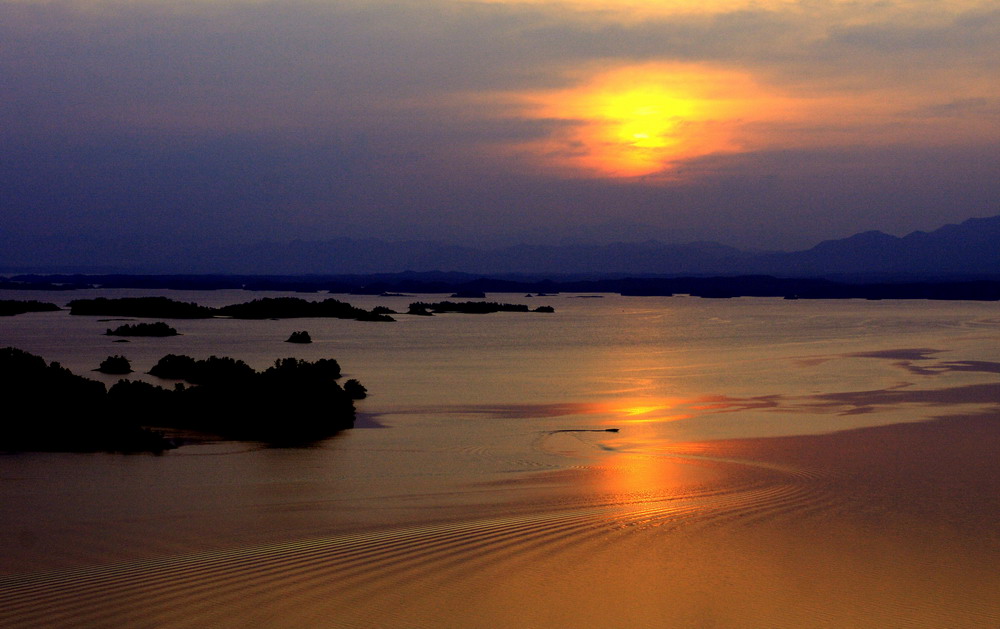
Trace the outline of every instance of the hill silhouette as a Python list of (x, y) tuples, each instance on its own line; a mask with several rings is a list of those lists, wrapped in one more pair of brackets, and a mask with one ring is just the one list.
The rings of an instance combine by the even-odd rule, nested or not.
[[(15, 276), (0, 284), (0, 288), (83, 287), (99, 282), (103, 287), (183, 288), (187, 289), (240, 288), (255, 290), (272, 290), (349, 292), (360, 284), (370, 284), (372, 275), (411, 273), (436, 273), (443, 283), (440, 292), (454, 293), (456, 273), (496, 276), (520, 275), (540, 279), (545, 277), (706, 276), (769, 275), (780, 277), (822, 278), (879, 281), (938, 279), (988, 279), (1000, 277), (1000, 249), (994, 245), (1000, 238), (1000, 216), (970, 219), (927, 232), (918, 231), (899, 237), (876, 231), (860, 232), (849, 237), (824, 241), (807, 250), (758, 252), (742, 250), (714, 242), (668, 243), (654, 240), (591, 244), (519, 245), (492, 249), (430, 241), (389, 242), (376, 239), (341, 239), (321, 241), (265, 242), (221, 247), (199, 256), (200, 267), (180, 269), (176, 260), (162, 260), (153, 265), (167, 272), (211, 273), (216, 275), (47, 275)], [(320, 287), (314, 277), (337, 276)], [(176, 316), (199, 316), (196, 312)]]

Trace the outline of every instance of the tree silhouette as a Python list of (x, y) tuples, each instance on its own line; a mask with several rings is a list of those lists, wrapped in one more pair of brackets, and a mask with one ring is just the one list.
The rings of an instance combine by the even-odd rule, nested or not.
[(129, 360), (123, 356), (119, 355), (108, 356), (105, 360), (101, 362), (97, 370), (103, 373), (110, 374), (126, 374), (132, 372), (131, 366)]

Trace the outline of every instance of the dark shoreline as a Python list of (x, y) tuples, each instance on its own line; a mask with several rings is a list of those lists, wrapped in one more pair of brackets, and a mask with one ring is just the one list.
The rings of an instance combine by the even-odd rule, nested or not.
[(254, 276), (248, 275), (17, 275), (0, 282), (0, 290), (66, 290), (108, 288), (195, 290), (233, 289), (369, 295), (458, 293), (469, 292), (494, 293), (530, 293), (550, 295), (556, 293), (615, 293), (627, 296), (661, 296), (688, 295), (705, 298), (778, 297), (789, 299), (907, 299), (1000, 301), (1000, 279), (939, 279), (851, 282), (812, 278), (788, 278), (760, 275), (713, 277), (555, 277), (485, 277), (466, 274), (432, 272), (361, 275)]

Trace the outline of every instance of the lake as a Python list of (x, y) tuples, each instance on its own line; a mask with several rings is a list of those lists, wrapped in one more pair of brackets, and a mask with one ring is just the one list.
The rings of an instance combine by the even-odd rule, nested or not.
[[(238, 357), (261, 370), (281, 357), (334, 358), (371, 393), (358, 404), (359, 426), (309, 448), (270, 448), (254, 443), (200, 441), (160, 456), (101, 454), (0, 454), (0, 626), (215, 627), (888, 627), (980, 627), (1000, 625), (1000, 536), (996, 450), (1000, 445), (1000, 305), (975, 302), (658, 298), (562, 294), (555, 296), (490, 295), (491, 300), (554, 306), (556, 313), (449, 314), (378, 323), (323, 319), (168, 321), (182, 336), (114, 342), (102, 332), (119, 324), (65, 312), (25, 314), (0, 320), (0, 346), (13, 345), (110, 385), (118, 378), (91, 371), (110, 353), (128, 356), (139, 379), (165, 353)], [(55, 301), (102, 296), (159, 295), (216, 306), (280, 293), (94, 290), (61, 293), (7, 292), (3, 298)], [(334, 296), (364, 308), (382, 305), (404, 312), (410, 302), (445, 298)], [(310, 331), (310, 346), (283, 343), (296, 330)]]

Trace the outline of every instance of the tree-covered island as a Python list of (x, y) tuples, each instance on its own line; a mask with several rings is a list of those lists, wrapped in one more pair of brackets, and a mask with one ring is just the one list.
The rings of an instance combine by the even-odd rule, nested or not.
[(179, 334), (177, 330), (163, 322), (149, 323), (125, 324), (113, 329), (108, 328), (105, 335), (112, 336), (145, 337), (162, 337), (175, 336)]
[(270, 319), (299, 318), (307, 317), (349, 319), (363, 321), (391, 322), (395, 320), (386, 314), (366, 310), (332, 298), (317, 302), (293, 297), (255, 299), (245, 303), (226, 306), (217, 309), (217, 315), (241, 319)]
[(130, 361), (126, 357), (119, 355), (107, 356), (109, 357), (102, 361), (97, 369), (99, 372), (112, 375), (120, 375), (127, 374), (132, 372)]
[(312, 339), (308, 331), (303, 330), (301, 331), (296, 331), (291, 333), (286, 342), (292, 343), (303, 344), (307, 344), (312, 343)]
[(499, 312), (526, 312), (553, 313), (555, 309), (550, 306), (539, 306), (532, 310), (527, 305), (491, 302), (461, 302), (444, 301), (431, 303), (423, 302), (415, 302), (410, 304), (408, 314), (425, 316), (437, 313), (485, 314)]
[(71, 315), (123, 316), (157, 318), (199, 318), (226, 317), (238, 319), (276, 319), (309, 317), (346, 319), (359, 321), (392, 322), (393, 318), (378, 308), (369, 311), (332, 298), (317, 302), (299, 298), (289, 297), (255, 299), (249, 302), (213, 308), (192, 303), (175, 301), (165, 297), (119, 298), (100, 298), (74, 300), (69, 303)]
[(213, 356), (200, 361), (184, 355), (165, 355), (149, 373), (158, 377), (177, 381), (169, 388), (123, 378), (107, 390), (104, 384), (76, 375), (59, 365), (13, 347), (0, 349), (0, 390), (10, 409), (0, 426), (0, 451), (90, 451), (160, 452), (178, 445), (164, 434), (165, 429), (192, 431), (228, 439), (253, 440), (282, 445), (305, 444), (354, 426), (355, 413), (354, 400), (364, 398), (367, 390), (354, 379), (340, 386), (341, 369), (336, 360), (323, 359), (313, 362), (291, 358), (277, 360), (271, 367), (259, 373), (240, 360)]
[(42, 302), (35, 300), (0, 300), (0, 316), (11, 316), (33, 312), (41, 312), (58, 311), (62, 309), (54, 303)]
[(99, 297), (91, 299), (81, 299), (69, 301), (70, 315), (122, 316), (129, 317), (158, 318), (191, 319), (209, 318), (215, 316), (215, 309), (193, 303), (176, 301), (165, 297), (150, 297), (110, 298)]

